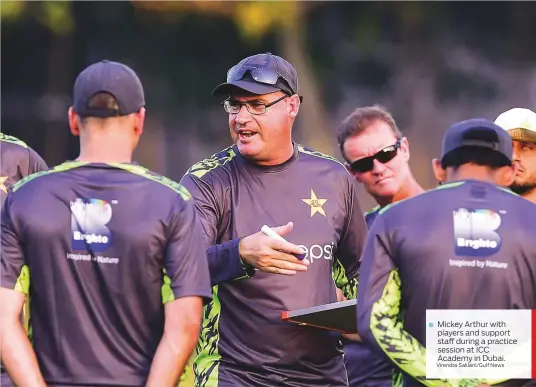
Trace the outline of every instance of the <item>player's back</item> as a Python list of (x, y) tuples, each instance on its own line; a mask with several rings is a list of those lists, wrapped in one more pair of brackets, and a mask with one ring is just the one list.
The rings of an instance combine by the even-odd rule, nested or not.
[(536, 306), (536, 206), (520, 197), (488, 183), (469, 180), (464, 182), (453, 183), (390, 207), (383, 215), (383, 220), (387, 226), (395, 250), (393, 258), (399, 267), (402, 282), (406, 315), (406, 328), (412, 333), (417, 333), (418, 340), (425, 340), (424, 319), (426, 309), (530, 309)]
[[(47, 384), (140, 386), (145, 384), (151, 362), (162, 334), (164, 321), (163, 298), (171, 290), (164, 279), (165, 256), (172, 225), (186, 204), (188, 192), (178, 185), (141, 167), (127, 164), (87, 164), (72, 162), (63, 164), (50, 171), (34, 174), (14, 187), (14, 193), (6, 203), (6, 210), (22, 245), (30, 275), (31, 320), (34, 347)], [(205, 253), (200, 249), (201, 259)]]
[(468, 180), (452, 183), (389, 207), (380, 217), (386, 228), (393, 251), (389, 251), (399, 271), (402, 287), (402, 306), (404, 317), (404, 328), (422, 344), (426, 345), (426, 309), (536, 309), (536, 213), (536, 205), (506, 190), (485, 182)]

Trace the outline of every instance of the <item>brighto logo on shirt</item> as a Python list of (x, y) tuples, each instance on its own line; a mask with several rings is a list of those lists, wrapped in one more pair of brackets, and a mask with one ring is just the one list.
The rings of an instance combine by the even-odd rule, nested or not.
[(333, 251), (335, 247), (335, 241), (330, 244), (322, 245), (315, 244), (310, 246), (300, 245), (298, 246), (303, 249), (306, 253), (304, 259), (309, 259), (312, 264), (316, 260), (322, 259), (329, 260), (333, 260)]
[(112, 208), (109, 202), (98, 199), (84, 199), (78, 198), (70, 203), (71, 213), (72, 245), (73, 250), (81, 250), (86, 251), (101, 252), (107, 249), (112, 243), (112, 234), (106, 226), (112, 218)]
[(501, 224), (501, 218), (499, 214), (489, 209), (469, 209), (461, 208), (453, 212), (455, 247), (455, 254), (461, 256), (486, 256), (491, 255), (500, 250), (501, 244), (501, 239), (497, 231)]

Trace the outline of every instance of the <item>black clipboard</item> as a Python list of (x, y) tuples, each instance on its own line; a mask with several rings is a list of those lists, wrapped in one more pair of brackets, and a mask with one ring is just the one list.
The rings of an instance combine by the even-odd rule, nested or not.
[(281, 319), (284, 321), (298, 324), (304, 326), (310, 326), (335, 331), (346, 334), (353, 334), (357, 333), (357, 322), (356, 313), (357, 299), (349, 300), (312, 307), (289, 311), (281, 311)]

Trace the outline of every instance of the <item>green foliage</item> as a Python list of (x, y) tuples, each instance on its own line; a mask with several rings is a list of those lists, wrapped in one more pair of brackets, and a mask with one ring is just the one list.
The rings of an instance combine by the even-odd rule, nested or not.
[(16, 1), (1, 1), (1, 20), (6, 21), (20, 22), (23, 18), (30, 16), (34, 18), (41, 24), (45, 26), (56, 35), (64, 35), (72, 32), (74, 24), (71, 8), (71, 3), (67, 1), (56, 1), (30, 2), (22, 0)]

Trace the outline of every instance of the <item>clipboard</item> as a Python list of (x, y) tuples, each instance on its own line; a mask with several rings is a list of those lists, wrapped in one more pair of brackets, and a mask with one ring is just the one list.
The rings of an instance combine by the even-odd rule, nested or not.
[(281, 320), (303, 326), (308, 326), (335, 331), (346, 334), (353, 334), (357, 333), (357, 320), (356, 313), (357, 299), (349, 300), (312, 307), (289, 311), (281, 311)]

